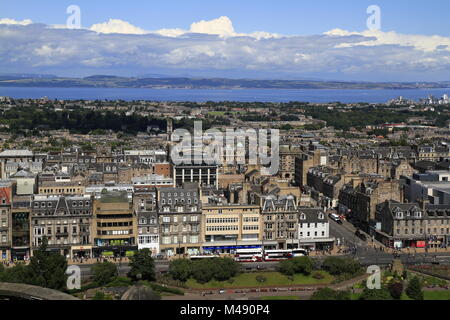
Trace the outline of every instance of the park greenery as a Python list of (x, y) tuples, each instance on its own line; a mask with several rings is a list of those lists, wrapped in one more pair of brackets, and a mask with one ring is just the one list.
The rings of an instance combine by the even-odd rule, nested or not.
[(31, 258), (30, 263), (26, 265), (21, 263), (9, 268), (0, 267), (0, 282), (21, 283), (33, 285), (62, 291), (66, 289), (67, 275), (66, 276), (67, 263), (66, 258), (58, 253), (47, 250), (48, 246), (48, 241), (46, 237), (43, 237), (42, 243)]
[(171, 262), (169, 268), (169, 273), (173, 279), (185, 282), (191, 278), (202, 284), (206, 283), (212, 280), (221, 281), (226, 281), (238, 274), (240, 265), (231, 258), (213, 258), (211, 259), (204, 259), (193, 261), (185, 259), (179, 259)]
[(313, 269), (313, 264), (310, 258), (308, 257), (296, 257), (296, 258), (289, 260), (281, 261), (278, 265), (278, 271), (283, 274), (287, 276), (292, 276), (296, 274), (299, 274), (310, 275)]

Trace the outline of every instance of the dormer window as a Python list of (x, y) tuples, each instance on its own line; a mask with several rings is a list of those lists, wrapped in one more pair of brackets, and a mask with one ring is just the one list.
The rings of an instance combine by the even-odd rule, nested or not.
[(324, 218), (324, 214), (321, 212), (319, 212), (318, 217), (319, 220), (323, 220)]
[(303, 213), (301, 213), (300, 218), (302, 220), (306, 220), (306, 215)]

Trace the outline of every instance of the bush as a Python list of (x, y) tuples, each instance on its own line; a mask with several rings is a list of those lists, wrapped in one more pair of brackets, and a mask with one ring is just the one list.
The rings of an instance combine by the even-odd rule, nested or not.
[(355, 260), (350, 258), (332, 257), (327, 257), (323, 263), (322, 268), (327, 271), (332, 275), (351, 274), (355, 274), (361, 271), (361, 266), (359, 262)]
[(97, 291), (92, 299), (93, 300), (113, 300), (113, 299), (110, 295), (106, 295), (105, 293), (101, 291)]
[(422, 289), (422, 285), (418, 277), (414, 276), (409, 282), (407, 287), (405, 291), (408, 296), (412, 299), (417, 300), (423, 300), (424, 298), (423, 292)]
[(169, 273), (170, 275), (173, 279), (185, 282), (186, 281), (191, 277), (192, 273), (192, 261), (187, 259), (178, 259), (170, 262), (169, 269)]
[(388, 289), (393, 299), (398, 300), (400, 300), (402, 295), (403, 290), (403, 286), (402, 282), (398, 282), (392, 282), (388, 285)]
[(279, 263), (277, 268), (279, 272), (287, 276), (292, 276), (295, 274), (301, 274), (308, 275), (312, 272), (313, 268), (313, 264), (310, 258), (308, 257), (299, 257), (289, 260), (282, 261)]
[(192, 262), (192, 266), (191, 271), (192, 276), (197, 282), (202, 283), (206, 283), (214, 279), (218, 281), (224, 281), (228, 280), (236, 275), (239, 271), (239, 266), (237, 262), (230, 258), (212, 258), (214, 259), (199, 260)]
[(266, 282), (267, 280), (267, 278), (265, 276), (259, 275), (257, 276), (255, 277), (257, 278), (255, 278), (257, 282), (262, 283)]
[(378, 289), (369, 289), (366, 287), (363, 291), (362, 295), (360, 296), (359, 300), (392, 300), (392, 297), (390, 293), (386, 288)]
[(105, 285), (111, 282), (117, 275), (118, 271), (117, 272), (117, 267), (114, 263), (107, 261), (103, 262), (98, 262), (94, 264), (91, 268), (91, 271), (93, 275), (92, 277), (94, 282), (101, 286)]
[(126, 277), (115, 277), (111, 282), (106, 285), (106, 287), (124, 287), (131, 286), (133, 282), (132, 281), (130, 278)]

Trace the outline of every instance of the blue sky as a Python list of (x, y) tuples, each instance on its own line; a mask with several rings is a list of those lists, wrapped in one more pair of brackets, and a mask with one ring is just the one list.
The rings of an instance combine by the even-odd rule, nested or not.
[[(243, 78), (316, 79), (379, 81), (450, 81), (450, 1), (446, 0), (340, 0), (277, 0), (168, 0), (164, 1), (140, 0), (116, 1), (94, 0), (0, 0), (0, 73), (47, 73), (66, 76), (86, 76), (94, 74), (108, 74), (130, 76), (154, 74), (162, 75)], [(78, 5), (81, 10), (81, 30), (70, 30), (65, 27), (68, 5)], [(381, 10), (381, 30), (367, 30), (367, 8), (371, 5), (378, 5)]]
[(142, 28), (150, 30), (165, 28), (186, 28), (194, 21), (209, 20), (222, 16), (227, 16), (232, 20), (236, 30), (240, 32), (249, 32), (260, 30), (277, 33), (302, 35), (322, 33), (335, 28), (358, 31), (366, 29), (366, 9), (369, 5), (376, 4), (382, 9), (382, 31), (396, 31), (400, 33), (450, 36), (450, 1), (446, 0), (344, 0), (281, 0), (277, 1), (255, 0), (169, 0), (162, 1), (148, 0), (113, 1), (97, 0), (1, 0), (0, 5), (0, 16), (20, 20), (25, 19), (48, 24), (64, 24), (67, 18), (66, 9), (71, 3), (80, 6), (82, 13), (82, 26), (89, 26), (113, 18), (122, 19)]

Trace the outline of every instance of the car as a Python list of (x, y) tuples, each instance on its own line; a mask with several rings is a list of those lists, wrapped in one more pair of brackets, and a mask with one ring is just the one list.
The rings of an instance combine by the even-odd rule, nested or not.
[(225, 292), (225, 290), (223, 289), (221, 289), (217, 292), (220, 294), (224, 294)]
[(329, 215), (330, 219), (331, 219), (337, 223), (340, 224), (342, 224), (342, 220), (341, 219), (337, 214), (331, 213)]

